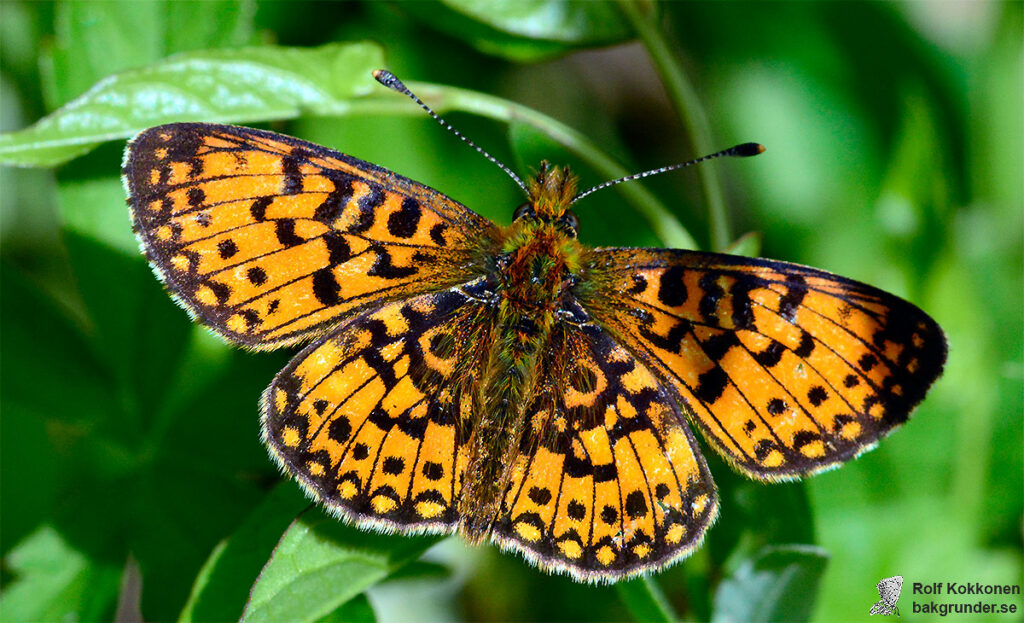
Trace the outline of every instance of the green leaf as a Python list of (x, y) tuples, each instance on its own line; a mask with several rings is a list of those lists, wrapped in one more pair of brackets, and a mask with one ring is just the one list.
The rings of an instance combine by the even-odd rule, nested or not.
[[(5, 261), (0, 269), (0, 316), (4, 324), (3, 338), (0, 342), (0, 360), (7, 362), (0, 378), (0, 487), (5, 503), (0, 504), (0, 541), (6, 550), (28, 535), (61, 504), (67, 504), (68, 479), (83, 469), (78, 452), (84, 448), (100, 453), (103, 445), (91, 434), (106, 416), (116, 395), (110, 390), (110, 376), (100, 360), (95, 357), (80, 330), (54, 302), (12, 264)], [(55, 391), (55, 379), (59, 379), (59, 391)]]
[(169, 1), (165, 3), (166, 11), (164, 38), (165, 53), (173, 53), (199, 50), (216, 47), (223, 48), (237, 47), (255, 43), (253, 28), (256, 4), (253, 0), (219, 0), (215, 2), (187, 2)]
[(605, 45), (626, 39), (631, 35), (631, 31), (622, 19), (618, 10), (612, 3), (563, 0), (444, 0), (440, 2), (418, 2), (402, 4), (402, 8), (423, 21), (452, 36), (468, 42), (484, 52), (519, 61), (534, 61), (569, 52), (576, 47), (591, 45)]
[(444, 0), (443, 4), (451, 9), (504, 32), (528, 38), (575, 43), (606, 42), (626, 37), (630, 32), (617, 8), (609, 3), (592, 3), (567, 0)]
[(785, 545), (781, 546), (766, 546), (755, 556), (742, 562), (738, 569), (720, 584), (715, 595), (712, 623), (726, 623), (737, 622), (754, 623), (782, 621), (807, 621), (810, 617), (819, 583), (828, 561), (828, 553), (821, 548), (807, 545)]
[(70, 1), (58, 3), (55, 12), (56, 35), (49, 59), (52, 66), (51, 107), (55, 108), (82, 94), (97, 81), (113, 73), (146, 65), (170, 54), (207, 48), (237, 47), (251, 42), (254, 7), (252, 0), (219, 0), (215, 2), (195, 2), (108, 0), (103, 2), (86, 2)]
[(294, 483), (286, 482), (277, 486), (236, 532), (217, 546), (198, 574), (187, 603), (179, 619), (179, 623), (190, 623), (194, 621), (218, 621), (239, 620), (251, 587), (281, 536), (298, 514), (310, 504)]
[(631, 580), (617, 583), (615, 587), (621, 599), (630, 612), (634, 620), (640, 622), (674, 623), (680, 620), (655, 579), (649, 575)]
[(759, 232), (747, 232), (735, 240), (726, 248), (721, 252), (729, 254), (748, 257), (759, 257), (761, 252), (763, 240), (763, 235)]
[(95, 564), (82, 553), (76, 550), (51, 526), (42, 526), (16, 547), (5, 559), (5, 567), (13, 573), (16, 579), (5, 586), (0, 599), (0, 621), (47, 621), (108, 619), (113, 613), (119, 589), (119, 571), (115, 568)]
[(21, 166), (51, 166), (65, 162), (105, 141), (126, 138), (148, 127), (175, 121), (193, 120), (234, 123), (287, 119), (304, 114), (339, 114), (350, 100), (378, 86), (370, 73), (384, 64), (380, 47), (370, 43), (332, 44), (312, 49), (265, 47), (183, 53), (147, 67), (125, 71), (101, 80), (80, 97), (25, 130), (0, 135), (0, 163)]
[(373, 623), (377, 620), (371, 603), (365, 594), (360, 594), (347, 602), (331, 613), (318, 620), (317, 623)]
[(342, 523), (317, 509), (296, 520), (283, 536), (253, 587), (241, 621), (256, 623), (280, 621), (313, 622), (327, 615), (349, 600), (386, 578), (401, 566), (417, 558), (443, 537), (406, 537), (365, 532)]

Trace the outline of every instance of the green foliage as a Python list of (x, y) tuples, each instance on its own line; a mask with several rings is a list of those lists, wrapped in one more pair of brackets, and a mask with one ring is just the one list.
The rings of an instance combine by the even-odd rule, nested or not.
[(829, 557), (823, 548), (803, 545), (784, 546), (767, 546), (753, 556), (742, 561), (737, 570), (721, 582), (715, 594), (713, 623), (768, 623), (784, 621), (809, 621), (821, 577)]
[[(954, 5), (826, 3), (636, 3), (482, 0), (420, 3), (192, 2), (3, 2), (0, 11), (0, 122), (0, 225), (0, 491), (0, 620), (111, 620), (139, 573), (144, 620), (411, 620), (863, 620), (879, 579), (900, 573), (908, 582), (950, 580), (1019, 583), (1021, 568), (1024, 279), (1022, 275), (1022, 37), (1024, 10), (1018, 2)], [(355, 531), (311, 508), (294, 483), (281, 481), (258, 438), (257, 398), (289, 355), (238, 353), (192, 323), (167, 296), (136, 249), (118, 176), (124, 139), (144, 127), (175, 120), (263, 123), (376, 163), (437, 188), (491, 219), (506, 223), (521, 197), (503, 174), (369, 77), (378, 65), (391, 68), (467, 135), (522, 173), (543, 159), (572, 165), (588, 184), (702, 155), (684, 146), (762, 141), (769, 150), (754, 160), (717, 162), (713, 173), (682, 171), (596, 194), (577, 206), (587, 244), (721, 247), (819, 266), (899, 293), (931, 313), (950, 334), (948, 371), (907, 425), (859, 460), (803, 483), (765, 485), (744, 480), (705, 450), (722, 496), (722, 512), (700, 551), (657, 576), (608, 587), (579, 585), (487, 547), (469, 550), (451, 540), (419, 558), (435, 540)], [(641, 45), (598, 48), (639, 38)]]
[(339, 114), (351, 98), (368, 92), (375, 83), (370, 73), (383, 64), (382, 55), (376, 45), (359, 44), (329, 45), (313, 49), (280, 48), (272, 46), (203, 51), (178, 54), (138, 70), (126, 70), (101, 81), (70, 103), (26, 130), (0, 135), (0, 162), (22, 166), (54, 166), (82, 154), (104, 141), (129, 137), (146, 128), (184, 118), (240, 123), (288, 119), (304, 114)]
[(403, 565), (417, 558), (429, 547), (438, 541), (440, 537), (425, 537), (413, 538), (367, 533), (341, 523), (318, 510), (296, 520), (284, 534), (251, 590), (241, 621), (248, 623), (259, 623), (316, 621), (332, 612), (373, 585), (383, 580)]

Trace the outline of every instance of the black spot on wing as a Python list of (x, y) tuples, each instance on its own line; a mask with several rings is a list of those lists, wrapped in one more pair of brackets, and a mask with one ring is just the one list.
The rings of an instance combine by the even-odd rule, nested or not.
[(718, 400), (724, 392), (728, 382), (728, 377), (722, 368), (716, 365), (715, 367), (700, 375), (698, 379), (698, 384), (693, 390), (695, 396), (704, 402), (710, 404)]
[(443, 236), (446, 226), (444, 223), (436, 223), (430, 230), (430, 237), (438, 247), (443, 247), (447, 246), (447, 242)]
[(266, 216), (266, 210), (273, 201), (273, 197), (267, 196), (263, 197), (260, 197), (255, 200), (250, 207), (250, 213), (255, 221), (260, 222), (264, 220)]
[(401, 279), (414, 275), (419, 271), (414, 267), (402, 267), (393, 265), (391, 256), (385, 248), (379, 246), (372, 248), (377, 257), (373, 265), (367, 272), (368, 275), (381, 277), (391, 279)]
[(347, 261), (352, 258), (351, 248), (344, 236), (337, 232), (332, 231), (324, 236), (324, 241), (327, 247), (329, 254), (329, 265), (336, 266)]
[(720, 361), (731, 348), (741, 345), (736, 333), (730, 331), (726, 331), (713, 336), (702, 343), (701, 345), (705, 353), (711, 360), (716, 362)]
[(280, 244), (286, 247), (297, 246), (305, 241), (295, 233), (295, 221), (292, 219), (280, 219), (275, 221), (275, 234)]
[(223, 259), (228, 259), (237, 254), (238, 248), (234, 241), (230, 238), (219, 241), (217, 245), (219, 257)]
[(341, 302), (340, 291), (340, 286), (330, 268), (323, 268), (313, 273), (313, 293), (316, 298), (323, 306), (328, 307), (335, 305)]
[(781, 297), (779, 305), (779, 314), (787, 320), (792, 321), (795, 319), (796, 310), (802, 303), (808, 291), (806, 284), (806, 280), (800, 275), (793, 274), (788, 276), (786, 284), (787, 289), (786, 294)]
[(718, 324), (718, 303), (725, 294), (724, 290), (718, 282), (718, 273), (710, 272), (701, 277), (699, 284), (703, 294), (698, 304), (698, 308), (699, 312), (705, 321), (711, 324)]
[(387, 220), (387, 225), (389, 233), (398, 238), (408, 238), (414, 235), (417, 230), (422, 213), (422, 210), (418, 201), (411, 197), (406, 197), (403, 201), (400, 209), (390, 214)]
[(264, 269), (257, 267), (252, 267), (247, 270), (247, 278), (253, 285), (260, 286), (264, 284), (267, 280), (267, 275)]
[(285, 176), (282, 187), (282, 194), (287, 195), (294, 195), (302, 192), (303, 187), (302, 174), (300, 170), (301, 160), (309, 156), (307, 151), (300, 148), (296, 148), (289, 154), (283, 157), (282, 162), (282, 171)]
[(334, 189), (316, 209), (314, 213), (314, 219), (328, 225), (334, 223), (350, 200), (353, 193), (352, 183), (351, 179), (334, 175), (331, 180), (335, 187)]
[(799, 357), (805, 359), (811, 355), (815, 347), (815, 342), (812, 336), (808, 332), (804, 331), (802, 334), (800, 344), (793, 352)]
[(205, 199), (205, 192), (201, 189), (197, 187), (192, 187), (187, 192), (187, 199), (190, 207), (197, 208), (201, 207)]
[[(659, 283), (658, 298), (660, 302), (669, 307), (676, 307), (681, 305), (688, 299), (688, 293), (685, 285), (683, 279), (686, 273), (686, 269), (678, 265), (673, 265), (664, 271), (659, 278)], [(638, 282), (634, 282), (634, 290), (637, 286)]]
[(648, 507), (644, 495), (639, 491), (633, 491), (627, 495), (625, 505), (625, 511), (631, 518), (636, 519), (647, 515), (648, 511)]
[(775, 367), (780, 361), (785, 350), (784, 346), (779, 342), (772, 340), (768, 347), (761, 351), (754, 354), (755, 360), (761, 365), (767, 368)]
[(358, 220), (349, 227), (348, 231), (352, 233), (363, 233), (369, 229), (373, 224), (376, 216), (376, 212), (384, 202), (386, 197), (384, 191), (375, 185), (370, 185), (367, 193), (360, 198), (358, 202), (359, 214)]

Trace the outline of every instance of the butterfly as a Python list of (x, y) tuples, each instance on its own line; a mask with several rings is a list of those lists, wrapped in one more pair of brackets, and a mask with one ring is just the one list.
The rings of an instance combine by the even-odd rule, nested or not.
[[(582, 196), (569, 169), (544, 164), (526, 184), (500, 164), (528, 194), (508, 226), (498, 226), (438, 191), (372, 164), (312, 143), (258, 129), (201, 123), (177, 123), (146, 129), (129, 142), (122, 168), (133, 225), (145, 255), (172, 296), (197, 320), (229, 341), (258, 351), (305, 344), (262, 395), (262, 435), (272, 457), (315, 500), (357, 527), (399, 532), (461, 533), (471, 544), (490, 540), (550, 571), (564, 572), (581, 581), (612, 581), (662, 567), (696, 549), (718, 510), (717, 491), (691, 426), (740, 473), (765, 482), (792, 479), (831, 468), (855, 457), (904, 422), (943, 368), (947, 346), (939, 325), (912, 304), (870, 286), (815, 269), (778, 261), (672, 249), (589, 248), (578, 242), (579, 220), (569, 208)], [(381, 70), (374, 75), (387, 87), (405, 89), (393, 75)], [(725, 155), (751, 155), (763, 148), (747, 143)]]
[(869, 614), (873, 615), (877, 614), (890, 615), (894, 613), (899, 617), (899, 610), (896, 604), (900, 596), (903, 580), (903, 576), (895, 576), (881, 580), (877, 585), (877, 589), (882, 600), (875, 603), (870, 610)]

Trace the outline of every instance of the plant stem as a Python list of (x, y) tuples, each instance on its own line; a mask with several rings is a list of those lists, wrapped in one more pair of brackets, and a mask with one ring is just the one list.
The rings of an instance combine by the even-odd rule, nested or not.
[[(710, 126), (697, 94), (663, 35), (652, 19), (654, 13), (641, 6), (637, 0), (618, 0), (618, 4), (645, 46), (690, 139), (695, 158), (716, 151), (712, 145)], [(713, 162), (707, 162), (697, 167), (709, 211), (710, 239), (713, 250), (722, 251), (733, 241), (720, 182)]]

